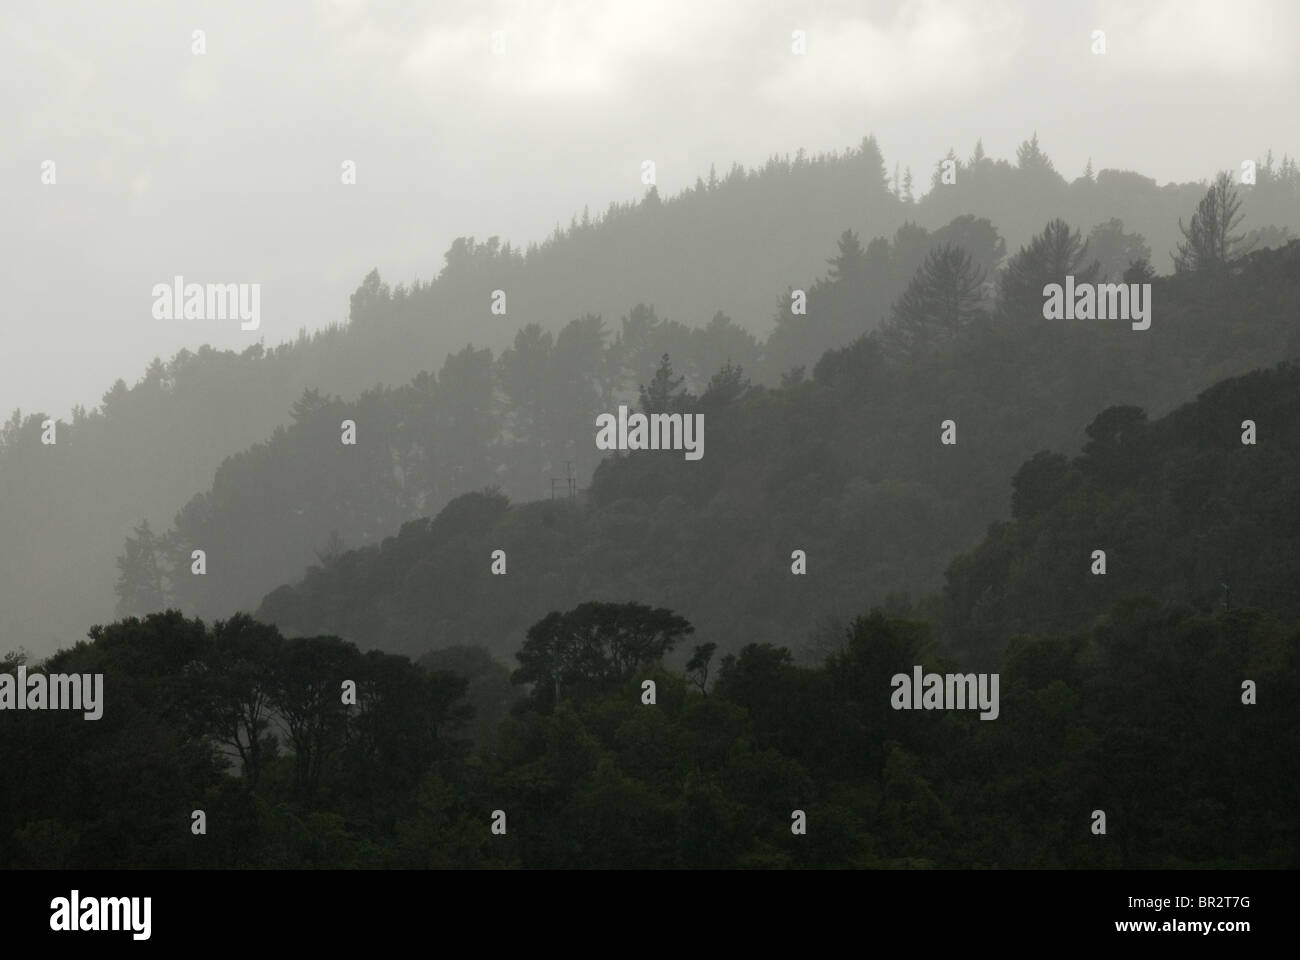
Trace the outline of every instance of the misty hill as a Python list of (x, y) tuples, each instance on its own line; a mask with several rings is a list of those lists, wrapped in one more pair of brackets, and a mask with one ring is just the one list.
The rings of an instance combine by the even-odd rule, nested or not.
[[(583, 217), (547, 241), (521, 251), (499, 241), (464, 238), (451, 245), (437, 278), (390, 287), (372, 273), (352, 297), (348, 323), (271, 348), (257, 344), (240, 353), (203, 348), (153, 363), (133, 387), (119, 379), (94, 411), (79, 409), (58, 426), (56, 444), (42, 444), (44, 413), (13, 413), (0, 436), (0, 539), (10, 546), (0, 564), (0, 631), (12, 645), (51, 650), (113, 609), (114, 558), (141, 519), (163, 531), (231, 455), (273, 440), (275, 428), (293, 424), (290, 408), (310, 390), (356, 402), (365, 389), (408, 382), (471, 343), (501, 352), (530, 321), (553, 338), (576, 318), (600, 313), (611, 329), (632, 303), (653, 303), (664, 323), (658, 341), (690, 340), (696, 330), (714, 328), (708, 349), (661, 345), (699, 382), (730, 357), (758, 382), (774, 385), (788, 367), (804, 365), (879, 323), (928, 249), (918, 230), (937, 229), (973, 209), (990, 211), (1010, 250), (1052, 215), (1073, 215), (1086, 232), (1120, 217), (1124, 250), (1144, 234), (1159, 266), (1179, 217), (1187, 215), (1202, 189), (1199, 185), (1163, 186), (1133, 174), (1107, 172), (1068, 184), (1031, 142), (1014, 164), (976, 155), (960, 167), (955, 184), (942, 184), (914, 203), (885, 175), (884, 160), (870, 137), (857, 149), (812, 158), (774, 159), (757, 171), (734, 169), (667, 200), (650, 190), (640, 203), (613, 206), (600, 217)], [(827, 323), (834, 310), (814, 310), (806, 323), (790, 323), (788, 291), (820, 276), (847, 226), (860, 235), (872, 271), (857, 314)], [(1278, 242), (1284, 227), (1300, 231), (1300, 178), (1292, 160), (1263, 164), (1242, 208), (1263, 242)], [(479, 487), (485, 480), (462, 471), (409, 511), (369, 516), (344, 541), (355, 545), (417, 512), (434, 512), (453, 494)], [(568, 456), (550, 457), (518, 484), (513, 476), (488, 478), (519, 499), (536, 497)], [(307, 558), (300, 538), (287, 548), (284, 568), (267, 583), (292, 576)], [(490, 294), (498, 288), (509, 293), (506, 316), (490, 313)], [(312, 549), (328, 541), (331, 524), (315, 531)], [(453, 445), (451, 460), (471, 456)], [(719, 310), (735, 321), (718, 323)]]
[[(1135, 332), (1126, 321), (1044, 321), (1042, 316), (975, 307), (948, 325), (912, 326), (903, 310), (882, 330), (821, 358), (811, 378), (789, 377), (782, 388), (750, 387), (736, 377), (719, 376), (703, 395), (649, 391), (655, 408), (703, 411), (707, 427), (704, 459), (689, 463), (677, 451), (615, 454), (601, 463), (584, 498), (510, 505), (502, 494), (461, 496), (435, 518), (409, 522), (381, 544), (326, 557), (300, 581), (267, 595), (257, 615), (289, 632), (338, 634), (358, 643), (410, 654), (452, 643), (483, 643), (502, 656), (515, 651), (525, 629), (548, 611), (590, 600), (644, 599), (680, 612), (724, 651), (751, 642), (796, 643), (820, 620), (842, 621), (874, 603), (906, 608), (903, 598), (937, 593), (952, 556), (976, 546), (990, 524), (1007, 516), (1011, 476), (1035, 451), (1076, 450), (1101, 410), (1133, 404), (1159, 417), (1221, 379), (1300, 354), (1300, 242), (1252, 255), (1217, 275), (1183, 273), (1153, 280), (1151, 329)], [(1213, 572), (1199, 568), (1194, 577), (1113, 583), (1189, 603), (1216, 589)], [(1185, 565), (1184, 557), (1163, 552), (1168, 536), (1151, 535), (1143, 570)], [(923, 299), (927, 281), (923, 270), (902, 303)], [(492, 551), (506, 551), (507, 575), (490, 573)], [(806, 551), (807, 576), (791, 574), (793, 550)], [(941, 445), (941, 423), (955, 421), (957, 444)], [(1263, 412), (1276, 445), (1284, 414)], [(1276, 412), (1281, 395), (1254, 407)], [(1027, 567), (1022, 589), (1035, 590)]]
[[(961, 216), (937, 232), (907, 224), (892, 240), (878, 239), (864, 248), (853, 232), (842, 234), (827, 277), (808, 286), (806, 312), (788, 312), (764, 345), (719, 312), (705, 328), (690, 328), (641, 305), (632, 309), (613, 338), (601, 318), (588, 315), (568, 323), (556, 336), (529, 324), (499, 356), (469, 347), (448, 357), (440, 371), (423, 373), (403, 387), (367, 390), (353, 403), (308, 390), (292, 405), (292, 424), (221, 464), (210, 490), (191, 499), (164, 532), (141, 523), (127, 543), (121, 562), (120, 614), (141, 614), (175, 604), (208, 617), (253, 607), (269, 585), (296, 577), (321, 554), (377, 541), (410, 519), (435, 513), (458, 492), (492, 486), (520, 499), (532, 499), (588, 481), (604, 456), (591, 440), (596, 416), (622, 403), (635, 405), (642, 385), (655, 382), (666, 355), (676, 357), (678, 386), (712, 406), (741, 388), (742, 372), (775, 355), (804, 355), (811, 343), (850, 341), (870, 308), (889, 309), (879, 298), (905, 286), (933, 250), (957, 243), (983, 274), (1002, 256), (1002, 241), (989, 221)], [(203, 576), (192, 575), (192, 551), (202, 549), (211, 566)], [(342, 443), (345, 423), (355, 424), (355, 443)]]
[[(1089, 425), (1082, 455), (1072, 458), (1044, 450), (1026, 462), (1013, 478), (1012, 519), (994, 525), (978, 548), (955, 560), (948, 572), (945, 596), (949, 631), (964, 646), (985, 647), (1015, 633), (1064, 634), (1087, 627), (1124, 598), (1141, 594), (1165, 604), (1182, 604), (1207, 612), (1243, 606), (1263, 610), (1286, 621), (1300, 616), (1300, 440), (1300, 366), (1285, 364), (1218, 383), (1191, 402), (1153, 423), (1139, 407), (1121, 406), (1104, 411)], [(1094, 549), (1105, 551), (1106, 575), (1092, 574)]]

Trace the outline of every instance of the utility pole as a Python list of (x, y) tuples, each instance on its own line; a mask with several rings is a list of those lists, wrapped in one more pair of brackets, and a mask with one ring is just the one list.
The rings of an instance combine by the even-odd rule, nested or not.
[(576, 478), (573, 474), (573, 461), (566, 459), (566, 478), (551, 477), (551, 500), (554, 501), (556, 494), (556, 485), (562, 478), (566, 483), (567, 497), (571, 503), (576, 500)]

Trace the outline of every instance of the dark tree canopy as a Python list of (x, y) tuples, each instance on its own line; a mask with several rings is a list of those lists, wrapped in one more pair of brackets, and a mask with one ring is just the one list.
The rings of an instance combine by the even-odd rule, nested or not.
[(565, 613), (552, 612), (532, 626), (517, 656), (520, 665), (511, 678), (517, 684), (533, 684), (532, 699), (549, 708), (555, 704), (557, 687), (561, 698), (580, 697), (632, 677), (637, 672), (660, 662), (681, 637), (690, 635), (695, 629), (684, 619), (663, 608), (653, 608), (636, 602), (623, 604), (587, 602)]

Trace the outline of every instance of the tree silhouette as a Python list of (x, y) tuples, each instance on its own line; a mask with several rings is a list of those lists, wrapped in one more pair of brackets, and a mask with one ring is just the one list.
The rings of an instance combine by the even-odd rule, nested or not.
[(1040, 148), (1036, 130), (1031, 139), (1023, 142), (1017, 149), (1017, 164), (1021, 170), (1030, 173), (1056, 173), (1055, 169), (1051, 161)]
[(1241, 202), (1227, 172), (1221, 172), (1200, 202), (1188, 225), (1184, 226), (1180, 217), (1179, 229), (1185, 239), (1177, 243), (1177, 251), (1173, 256), (1176, 272), (1221, 272), (1229, 262), (1247, 251), (1243, 242), (1243, 235), (1233, 233), (1243, 218), (1240, 208)]
[(707, 643), (695, 646), (693, 654), (686, 666), (687, 676), (700, 690), (707, 697), (707, 686), (711, 662), (718, 645), (712, 641)]
[(895, 304), (890, 322), (885, 332), (887, 342), (904, 353), (922, 343), (952, 336), (975, 316), (982, 300), (983, 272), (973, 266), (970, 255), (955, 245), (946, 244), (929, 253), (907, 289)]
[(668, 354), (664, 352), (654, 377), (648, 387), (644, 384), (639, 387), (640, 406), (643, 413), (649, 414), (681, 410), (688, 394), (682, 389), (685, 376), (674, 376), (672, 364)]
[(1094, 227), (1088, 238), (1088, 248), (1099, 264), (1099, 279), (1114, 282), (1120, 278), (1129, 266), (1138, 260), (1150, 261), (1151, 251), (1141, 234), (1131, 234), (1124, 232), (1122, 219), (1112, 218)]
[(1053, 220), (1009, 261), (999, 281), (999, 305), (1003, 315), (1019, 318), (1041, 315), (1044, 286), (1050, 283), (1064, 283), (1067, 276), (1074, 276), (1076, 284), (1095, 282), (1101, 269), (1096, 260), (1088, 262), (1088, 245), (1077, 231), (1073, 231), (1065, 221), (1058, 218)]
[(552, 612), (529, 628), (525, 642), (516, 657), (521, 665), (511, 677), (515, 684), (534, 684), (530, 699), (545, 711), (553, 708), (560, 698), (584, 698), (613, 683), (630, 678), (635, 671), (659, 662), (674, 646), (678, 639), (695, 631), (690, 622), (666, 609), (635, 603), (622, 604), (587, 602), (566, 613)]
[(857, 234), (847, 228), (841, 235), (837, 242), (838, 251), (836, 256), (827, 261), (829, 268), (827, 276), (831, 283), (856, 281), (862, 277), (865, 267), (865, 257), (863, 248)]
[(115, 588), (118, 599), (116, 610), (117, 616), (122, 617), (161, 611), (166, 605), (163, 559), (164, 553), (160, 539), (153, 533), (147, 520), (143, 520), (134, 530), (133, 535), (127, 538), (123, 554), (115, 560), (120, 572)]

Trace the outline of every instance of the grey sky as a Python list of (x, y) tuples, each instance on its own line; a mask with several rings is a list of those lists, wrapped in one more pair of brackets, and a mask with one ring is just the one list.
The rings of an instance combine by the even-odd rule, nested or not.
[[(843, 149), (874, 131), (889, 163), (911, 165), (919, 187), (950, 145), (966, 157), (979, 136), (994, 157), (1008, 157), (1034, 129), (1059, 170), (1072, 179), (1086, 165), (1135, 169), (1161, 182), (1198, 180), (1259, 154), (1300, 151), (1297, 61), (1300, 5), (1293, 2), (833, 3), (659, 0), (653, 3), (394, 3), (377, 0), (88, 3), (7, 0), (0, 22), (0, 117), (5, 133), (0, 170), (6, 226), (0, 244), (9, 302), (0, 320), (0, 412), (43, 410), (65, 417), (74, 402), (94, 406), (117, 377), (134, 383), (151, 357), (206, 343), (237, 349), (261, 338), (269, 345), (346, 316), (348, 295), (373, 265), (391, 282), (435, 276), (450, 240), (463, 233), (527, 244), (589, 204), (592, 212), (641, 196), (640, 163), (652, 158), (665, 197), (732, 163), (759, 164), (770, 154)], [(189, 281), (262, 283), (262, 329), (241, 333), (237, 321), (155, 320), (150, 288), (179, 274)], [(357, 162), (357, 186), (339, 183), (344, 160)], [(793, 30), (807, 31), (807, 55), (791, 55)], [(1090, 52), (1094, 28), (1106, 30), (1106, 55)], [(57, 185), (41, 185), (41, 164), (56, 162)], [(206, 54), (191, 53), (193, 30), (206, 31)], [(504, 31), (504, 54), (490, 50), (494, 30)]]

